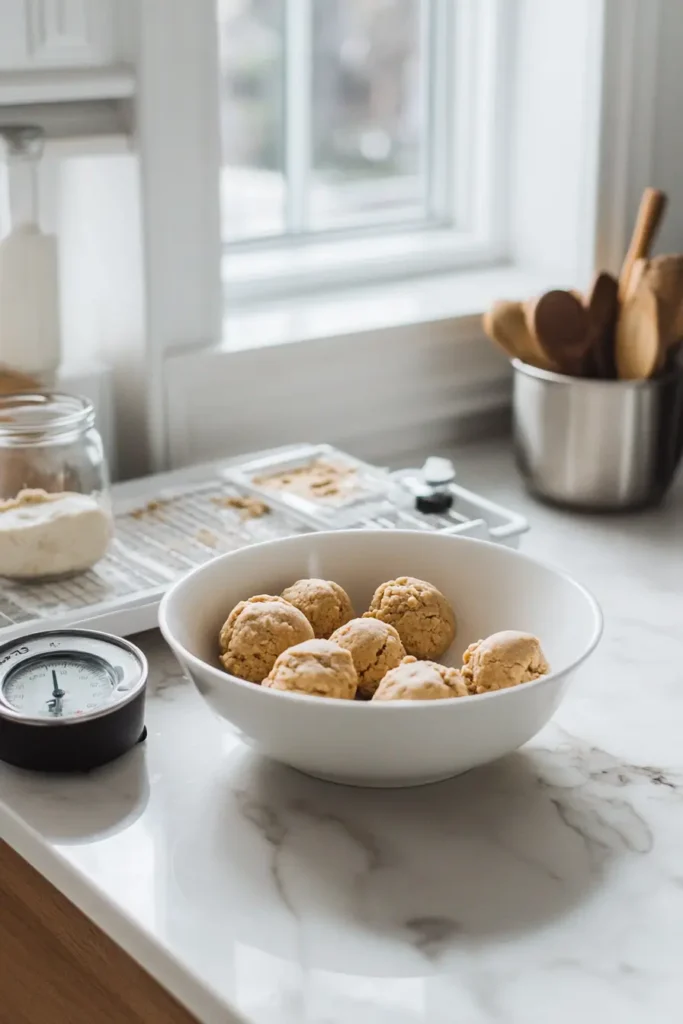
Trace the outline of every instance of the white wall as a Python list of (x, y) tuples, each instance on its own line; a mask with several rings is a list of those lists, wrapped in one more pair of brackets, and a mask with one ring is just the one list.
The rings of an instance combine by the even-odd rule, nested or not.
[(69, 366), (101, 360), (112, 368), (115, 394), (114, 402), (119, 474), (125, 477), (146, 473), (149, 463), (147, 392), (150, 372), (146, 332), (143, 255), (138, 158), (133, 154), (73, 158), (62, 163), (59, 177), (60, 185), (59, 226), (64, 357)]
[(516, 25), (516, 57), (510, 109), (512, 118), (511, 211), (512, 259), (533, 271), (543, 271), (557, 278), (558, 283), (570, 282), (583, 287), (592, 272), (592, 242), (594, 229), (600, 84), (602, 69), (602, 3), (598, 0), (519, 0)]
[[(660, 0), (660, 20), (657, 44), (654, 101), (654, 121), (652, 143), (652, 170), (650, 184), (663, 189), (669, 194), (670, 202), (660, 239), (657, 246), (658, 251), (683, 251), (683, 6), (679, 0)], [(636, 197), (630, 196), (632, 214)]]
[(617, 272), (626, 250), (643, 189), (649, 185), (663, 189), (668, 194), (669, 203), (662, 229), (655, 245), (654, 253), (683, 251), (683, 133), (680, 128), (683, 111), (683, 75), (680, 70), (683, 50), (683, 4), (678, 0), (606, 0), (605, 59), (604, 67), (596, 251), (599, 265)]

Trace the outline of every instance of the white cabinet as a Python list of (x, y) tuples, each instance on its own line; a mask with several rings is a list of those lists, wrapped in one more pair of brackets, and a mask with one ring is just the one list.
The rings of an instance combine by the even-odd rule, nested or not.
[(115, 0), (0, 0), (0, 71), (29, 70), (88, 67), (112, 64), (116, 59)]

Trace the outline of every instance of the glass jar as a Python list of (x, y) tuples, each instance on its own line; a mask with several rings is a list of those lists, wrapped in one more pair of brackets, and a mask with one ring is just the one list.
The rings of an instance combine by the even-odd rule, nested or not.
[(95, 426), (95, 414), (91, 403), (83, 398), (57, 393), (0, 395), (0, 576), (33, 581), (59, 578), (87, 570), (104, 555), (113, 532), (108, 471), (101, 438)]

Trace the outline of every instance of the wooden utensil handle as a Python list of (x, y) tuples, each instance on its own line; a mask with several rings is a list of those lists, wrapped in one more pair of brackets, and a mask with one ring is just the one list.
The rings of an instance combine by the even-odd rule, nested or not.
[(625, 298), (629, 287), (629, 281), (634, 263), (639, 259), (647, 258), (660, 223), (666, 206), (667, 198), (662, 191), (652, 188), (647, 188), (644, 192), (641, 201), (636, 222), (630, 244), (621, 271), (619, 281), (619, 297), (622, 302)]

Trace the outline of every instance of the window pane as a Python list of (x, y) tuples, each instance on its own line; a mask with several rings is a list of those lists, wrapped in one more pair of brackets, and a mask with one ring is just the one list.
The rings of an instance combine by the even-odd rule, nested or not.
[(284, 5), (282, 0), (218, 0), (220, 55), (221, 123), (223, 167), (221, 177), (222, 235), (225, 242), (279, 234), (284, 230), (283, 115), (282, 111), (284, 51)]
[(313, 0), (312, 142), (313, 166), (310, 204), (312, 228), (342, 227), (423, 216), (425, 143), (428, 127), (424, 122), (423, 82), (425, 54), (421, 52), (421, 0)]

